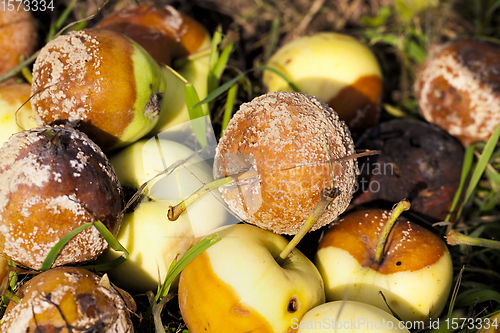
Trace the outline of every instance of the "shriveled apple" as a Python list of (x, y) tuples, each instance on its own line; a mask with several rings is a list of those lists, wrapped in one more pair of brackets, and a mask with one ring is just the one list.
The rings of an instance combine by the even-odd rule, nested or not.
[(290, 331), (293, 320), (298, 320), (310, 309), (324, 302), (324, 293), (323, 282), (316, 268), (300, 251), (294, 250), (281, 265), (275, 260), (288, 242), (284, 237), (251, 225), (237, 224), (217, 233), (223, 238), (193, 260), (181, 273), (179, 285), (179, 303), (182, 316), (191, 333), (206, 332), (263, 332), (284, 333)]
[(133, 333), (133, 328), (130, 316), (131, 309), (129, 309), (119, 293), (103, 278), (82, 268), (70, 267), (59, 267), (44, 272), (35, 276), (21, 287), (17, 293), (21, 299), (18, 304), (11, 301), (1, 322), (0, 328), (1, 332), (98, 332), (121, 333)]
[[(317, 97), (332, 107), (347, 124), (353, 133), (358, 133), (376, 124), (379, 118), (383, 83), (382, 72), (377, 60), (369, 48), (353, 37), (345, 34), (329, 32), (321, 32), (313, 35), (300, 37), (282, 46), (269, 60), (267, 65), (279, 71), (297, 86), (300, 91)], [(269, 91), (291, 91), (292, 87), (280, 76), (270, 71), (264, 71), (263, 82)]]

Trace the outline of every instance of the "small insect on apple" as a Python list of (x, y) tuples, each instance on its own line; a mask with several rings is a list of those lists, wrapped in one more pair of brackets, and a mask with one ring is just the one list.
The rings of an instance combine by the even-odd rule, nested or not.
[(444, 242), (431, 231), (403, 218), (397, 218), (402, 211), (409, 208), (408, 201), (403, 201), (391, 212), (379, 209), (363, 210), (349, 213), (336, 224), (331, 226), (325, 234), (319, 245), (315, 261), (325, 283), (326, 297), (327, 301), (344, 300), (353, 300), (370, 304), (390, 312), (389, 306), (403, 321), (413, 321), (435, 319), (440, 315), (446, 303), (451, 289), (453, 274), (451, 257)]

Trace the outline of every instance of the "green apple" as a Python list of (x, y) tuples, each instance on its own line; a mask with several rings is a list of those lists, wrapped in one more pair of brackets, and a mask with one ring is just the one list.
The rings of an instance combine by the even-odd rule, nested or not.
[[(374, 258), (379, 238), (389, 216), (388, 211), (376, 209), (353, 212), (347, 215), (336, 224), (329, 228), (321, 241), (316, 255), (315, 262), (325, 282), (326, 300), (331, 301), (347, 299), (371, 304), (389, 312), (388, 304), (402, 320), (410, 321), (435, 319), (440, 315), (446, 304), (452, 283), (453, 274), (451, 257), (444, 242), (431, 231), (403, 218), (399, 218), (390, 232), (380, 262)], [(384, 295), (387, 303), (383, 300)]]
[(0, 87), (0, 145), (7, 141), (11, 135), (25, 129), (29, 129), (37, 126), (33, 112), (29, 100), (31, 93), (31, 85), (26, 83), (18, 83), (20, 84), (5, 85)]
[[(376, 58), (369, 48), (354, 38), (344, 34), (329, 32), (323, 32), (308, 36), (300, 37), (282, 46), (269, 60), (267, 65), (279, 71), (295, 84), (301, 92), (317, 97), (333, 108), (338, 114), (341, 120), (345, 121), (354, 134), (374, 125), (378, 122), (383, 83), (381, 69)], [(280, 76), (270, 71), (265, 71), (263, 75), (263, 82), (269, 91), (292, 91), (292, 87)]]
[(106, 29), (85, 29), (60, 36), (49, 42), (41, 49), (33, 68), (32, 105), (40, 123), (64, 123), (82, 130), (106, 152), (132, 143), (148, 133), (158, 122), (161, 106), (161, 101), (166, 88), (166, 82), (159, 65), (141, 46), (121, 34)]
[[(140, 186), (150, 180), (138, 201), (124, 216), (123, 223), (117, 238), (120, 243), (129, 251), (130, 256), (128, 260), (108, 273), (112, 281), (127, 290), (140, 291), (155, 290), (159, 282), (163, 282), (169, 267), (174, 259), (178, 259), (201, 237), (230, 222), (229, 215), (222, 204), (222, 200), (217, 193), (205, 196), (188, 208), (187, 212), (174, 222), (170, 222), (167, 217), (168, 207), (178, 202), (205, 183), (213, 180), (211, 167), (201, 158), (183, 144), (156, 138), (142, 139), (112, 156), (110, 160), (125, 190), (134, 194)], [(178, 167), (169, 175), (154, 178), (168, 167), (185, 158), (186, 162)], [(118, 256), (120, 254), (109, 248), (100, 260), (106, 261)]]
[(182, 316), (191, 333), (206, 332), (267, 332), (282, 333), (289, 332), (293, 320), (298, 320), (310, 309), (324, 302), (325, 295), (322, 278), (314, 265), (299, 251), (295, 249), (280, 266), (275, 259), (288, 242), (284, 237), (251, 225), (238, 224), (218, 232), (221, 240), (190, 262), (181, 273), (179, 285), (179, 303)]
[(399, 321), (392, 315), (374, 306), (364, 303), (352, 301), (335, 301), (322, 304), (310, 310), (299, 320), (292, 321), (292, 332), (303, 333), (324, 333), (328, 332), (345, 333), (349, 332), (366, 333), (379, 332), (379, 333), (402, 332), (409, 332), (404, 323)]

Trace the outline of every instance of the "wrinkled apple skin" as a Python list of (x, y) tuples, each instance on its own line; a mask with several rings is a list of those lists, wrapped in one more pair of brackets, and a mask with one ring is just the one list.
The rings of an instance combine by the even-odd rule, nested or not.
[[(123, 224), (116, 239), (128, 250), (130, 257), (126, 262), (108, 272), (113, 282), (125, 289), (140, 292), (156, 289), (159, 283), (163, 283), (169, 267), (174, 259), (178, 260), (188, 249), (198, 241), (199, 237), (211, 232), (229, 222), (229, 215), (222, 204), (217, 192), (202, 197), (193, 204), (174, 222), (168, 221), (167, 214), (169, 207), (179, 203), (185, 195), (189, 195), (205, 183), (213, 180), (210, 166), (197, 155), (189, 159), (193, 152), (185, 146), (172, 141), (152, 138), (140, 140), (111, 157), (110, 161), (125, 189), (133, 193), (146, 181), (152, 180), (146, 187), (132, 209), (124, 213)], [(188, 159), (186, 164), (177, 168), (170, 176), (152, 179), (167, 167), (182, 159)], [(102, 261), (108, 261), (122, 254), (108, 248), (101, 258)]]
[[(106, 226), (113, 235), (117, 234), (121, 223), (122, 195), (120, 184), (107, 158), (97, 145), (90, 140), (84, 133), (65, 126), (43, 126), (13, 134), (0, 150), (0, 183), (10, 185), (0, 187), (0, 252), (11, 260), (30, 268), (39, 269), (50, 251), (59, 240), (77, 227), (99, 220)], [(92, 260), (102, 253), (108, 244), (93, 225), (74, 236), (59, 253), (55, 261), (54, 266), (83, 262)]]
[(22, 299), (19, 303), (10, 302), (1, 323), (0, 330), (4, 332), (87, 332), (133, 333), (133, 328), (128, 308), (120, 295), (113, 287), (101, 285), (101, 277), (84, 269), (75, 267), (58, 267), (38, 274), (22, 286), (16, 294)]

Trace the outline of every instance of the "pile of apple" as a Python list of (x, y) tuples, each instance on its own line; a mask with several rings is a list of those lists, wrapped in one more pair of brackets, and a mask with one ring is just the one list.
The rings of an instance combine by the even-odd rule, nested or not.
[[(168, 67), (172, 58), (185, 57), (210, 47), (210, 35), (203, 27), (171, 7), (133, 6), (108, 16), (94, 28), (75, 31), (57, 37), (42, 48), (33, 67), (33, 84), (1, 111), (10, 117), (10, 131), (0, 152), (0, 250), (3, 258), (31, 270), (48, 270), (35, 276), (14, 294), (0, 326), (0, 331), (90, 330), (128, 333), (134, 329), (129, 314), (135, 308), (114, 284), (134, 294), (156, 289), (165, 279), (170, 265), (202, 238), (215, 232), (222, 239), (188, 264), (178, 281), (179, 309), (190, 332), (320, 332), (353, 330), (370, 332), (374, 329), (408, 331), (404, 323), (421, 321), (428, 324), (440, 316), (448, 300), (453, 277), (451, 257), (443, 241), (431, 231), (399, 215), (410, 206), (404, 200), (393, 209), (354, 210), (336, 220), (348, 207), (356, 188), (357, 156), (351, 134), (357, 135), (378, 122), (382, 92), (382, 73), (372, 52), (357, 40), (343, 34), (325, 33), (299, 39), (281, 48), (268, 63), (281, 72), (305, 93), (295, 93), (279, 75), (266, 71), (262, 80), (270, 92), (240, 106), (213, 152), (213, 168), (195, 147), (182, 144), (193, 139), (192, 126), (184, 99), (184, 83)], [(108, 247), (101, 233), (104, 227), (129, 253), (128, 259), (102, 276), (71, 266), (91, 262), (108, 263), (122, 254)], [(206, 95), (208, 56), (202, 55), (189, 60), (178, 73), (194, 84), (201, 98)], [(306, 232), (328, 225), (311, 261), (294, 246)], [(176, 213), (177, 221), (168, 221), (173, 209), (201, 188), (208, 193)], [(81, 230), (63, 247), (47, 268), (47, 257), (62, 238), (76, 229)], [(223, 184), (218, 190), (207, 187), (214, 179)], [(0, 95), (10, 96), (9, 89), (21, 92), (19, 87), (6, 87)], [(291, 243), (279, 234), (298, 235)], [(17, 112), (18, 107), (31, 97), (31, 104)], [(209, 125), (207, 138), (216, 141)], [(5, 261), (0, 277), (7, 278)], [(355, 69), (345, 63), (355, 61)]]

